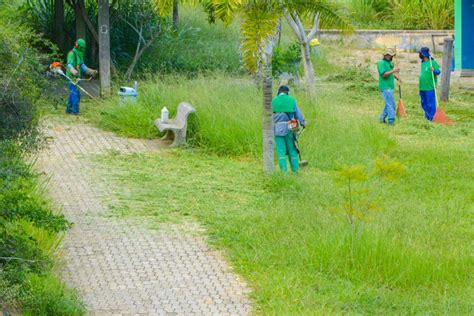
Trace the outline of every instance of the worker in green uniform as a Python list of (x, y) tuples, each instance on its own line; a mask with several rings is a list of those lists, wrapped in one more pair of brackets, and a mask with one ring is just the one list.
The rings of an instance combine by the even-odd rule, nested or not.
[(286, 172), (288, 171), (287, 164), (287, 154), (289, 157), (291, 170), (296, 174), (299, 170), (298, 152), (295, 143), (295, 133), (292, 129), (295, 119), (301, 127), (305, 128), (305, 121), (302, 113), (297, 104), (296, 99), (289, 95), (289, 87), (284, 85), (279, 88), (277, 96), (272, 101), (272, 107), (274, 123), (274, 128), (276, 148), (279, 166), (281, 171)]
[(437, 80), (437, 78), (441, 73), (439, 65), (436, 61), (431, 55), (428, 47), (423, 47), (418, 51), (419, 57), (421, 60), (421, 66), (419, 80), (419, 94), (420, 96), (422, 109), (423, 109), (425, 114), (425, 118), (432, 122), (436, 112), (436, 95), (435, 91)]
[(66, 109), (66, 113), (70, 114), (79, 115), (80, 91), (76, 85), (80, 83), (73, 82), (73, 77), (80, 79), (83, 74), (86, 74), (94, 76), (98, 73), (98, 71), (87, 67), (84, 61), (84, 56), (86, 47), (86, 43), (84, 39), (78, 39), (75, 44), (73, 49), (68, 53), (67, 57), (66, 74), (69, 79), (68, 87), (70, 92), (68, 101)]
[(395, 49), (391, 48), (387, 48), (384, 52), (383, 58), (377, 64), (377, 68), (379, 75), (379, 88), (383, 98), (384, 102), (384, 107), (379, 119), (381, 123), (387, 123), (391, 125), (395, 124), (395, 116), (396, 108), (394, 96), (394, 90), (395, 86), (394, 79), (400, 80), (396, 74), (401, 70), (399, 68), (395, 68), (393, 62), (393, 58), (396, 54)]

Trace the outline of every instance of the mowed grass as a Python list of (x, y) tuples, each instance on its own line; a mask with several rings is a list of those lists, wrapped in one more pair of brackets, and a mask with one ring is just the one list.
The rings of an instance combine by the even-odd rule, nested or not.
[[(308, 127), (301, 138), (302, 155), (311, 164), (297, 176), (264, 176), (261, 171), (261, 93), (245, 78), (228, 77), (219, 74), (193, 79), (174, 77), (147, 83), (143, 89), (139, 103), (120, 106), (110, 103), (90, 117), (100, 126), (128, 136), (157, 137), (151, 124), (165, 104), (172, 109), (182, 100), (190, 101), (198, 111), (193, 123), (193, 147), (145, 155), (109, 155), (96, 158), (104, 177), (114, 185), (118, 202), (111, 205), (111, 213), (120, 216), (154, 216), (156, 223), (196, 220), (206, 228), (211, 243), (224, 251), (235, 270), (249, 280), (257, 312), (268, 314), (433, 314), (466, 315), (473, 312), (473, 225), (474, 185), (472, 92), (454, 89), (451, 102), (441, 105), (457, 122), (452, 126), (434, 125), (423, 120), (414, 87), (406, 88), (405, 96), (409, 117), (393, 128), (377, 123), (382, 101), (379, 94), (370, 83), (353, 84), (358, 80), (319, 82), (316, 102), (309, 102), (299, 90), (294, 92), (308, 120)], [(358, 218), (350, 225), (343, 211), (347, 198), (347, 187), (339, 184), (337, 172), (347, 166), (361, 166), (373, 171), (375, 159), (401, 162), (407, 171), (393, 182), (373, 178), (354, 185), (357, 202), (364, 203), (366, 194), (377, 207), (369, 216)]]

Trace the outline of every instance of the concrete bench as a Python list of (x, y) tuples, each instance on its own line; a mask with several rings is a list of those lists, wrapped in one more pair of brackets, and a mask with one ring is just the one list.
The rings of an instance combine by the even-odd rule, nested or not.
[(187, 121), (190, 113), (195, 113), (195, 109), (188, 103), (182, 101), (178, 106), (177, 110), (177, 114), (175, 118), (162, 123), (161, 118), (155, 120), (155, 126), (162, 132), (167, 131), (166, 135), (161, 139), (166, 140), (172, 140), (170, 147), (175, 147), (180, 146), (186, 144)]

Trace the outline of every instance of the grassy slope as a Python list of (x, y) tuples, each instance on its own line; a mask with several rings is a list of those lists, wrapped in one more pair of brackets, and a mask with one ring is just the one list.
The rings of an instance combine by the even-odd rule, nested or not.
[[(449, 113), (452, 108), (458, 123), (452, 127), (433, 125), (423, 120), (413, 88), (406, 93), (410, 117), (391, 130), (375, 122), (381, 103), (379, 95), (368, 86), (354, 86), (339, 82), (320, 82), (318, 100), (313, 105), (297, 93), (310, 124), (302, 139), (303, 155), (312, 165), (298, 177), (264, 177), (260, 172), (260, 163), (251, 156), (259, 152), (259, 93), (242, 80), (218, 76), (213, 78), (154, 84), (163, 104), (174, 104), (181, 99), (192, 100), (198, 109), (198, 119), (206, 151), (182, 150), (147, 156), (112, 156), (97, 158), (106, 176), (117, 185), (117, 195), (122, 202), (113, 208), (115, 213), (128, 216), (154, 215), (158, 222), (195, 218), (206, 226), (213, 244), (224, 248), (236, 269), (250, 281), (258, 308), (265, 313), (431, 313), (466, 314), (472, 311), (472, 231), (473, 171), (472, 111), (469, 107), (472, 97), (456, 91), (451, 103), (445, 105)], [(396, 183), (373, 180), (357, 189), (369, 189), (380, 210), (367, 219), (357, 221), (355, 228), (351, 228), (340, 211), (344, 202), (345, 190), (335, 182), (335, 172), (340, 166), (360, 164), (372, 168), (373, 162), (381, 153), (401, 162), (407, 167), (407, 173)], [(221, 154), (225, 151), (242, 158), (228, 158), (209, 154), (209, 150)], [(249, 151), (250, 158), (243, 158), (238, 154)], [(155, 106), (155, 115), (161, 106)]]
[[(472, 254), (473, 154), (472, 127), (474, 95), (454, 88), (451, 102), (442, 106), (458, 123), (452, 127), (433, 125), (423, 119), (415, 87), (406, 87), (405, 96), (410, 117), (391, 129), (376, 123), (382, 100), (373, 83), (363, 82), (358, 74), (343, 74), (337, 81), (318, 82), (318, 100), (313, 104), (297, 91), (297, 97), (310, 123), (301, 140), (304, 158), (310, 160), (310, 166), (298, 177), (265, 177), (260, 173), (261, 119), (261, 94), (248, 79), (217, 74), (189, 79), (177, 76), (158, 79), (141, 85), (139, 104), (119, 107), (114, 99), (100, 107), (87, 103), (83, 105), (85, 119), (119, 134), (136, 137), (157, 137), (152, 123), (164, 105), (174, 110), (178, 102), (188, 100), (197, 108), (198, 114), (192, 125), (194, 140), (203, 150), (186, 149), (153, 155), (109, 156), (96, 158), (105, 176), (115, 184), (120, 203), (112, 206), (112, 212), (119, 216), (154, 215), (157, 223), (194, 218), (206, 226), (212, 243), (224, 249), (236, 270), (249, 280), (258, 309), (264, 313), (319, 314), (338, 313), (441, 314), (469, 314), (473, 311)], [(380, 211), (358, 221), (355, 229), (350, 226), (341, 212), (346, 191), (335, 180), (335, 170), (345, 165), (361, 165), (373, 169), (373, 161), (383, 154), (407, 166), (407, 173), (396, 183), (373, 180), (355, 187), (361, 192), (368, 188)], [(342, 71), (321, 58), (315, 65), (320, 77)], [(333, 56), (340, 51), (329, 48), (325, 54)]]

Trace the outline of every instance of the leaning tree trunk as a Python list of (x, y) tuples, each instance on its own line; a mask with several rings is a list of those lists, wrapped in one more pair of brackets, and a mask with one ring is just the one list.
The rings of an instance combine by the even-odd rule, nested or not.
[(308, 93), (310, 97), (314, 97), (315, 95), (315, 74), (310, 54), (310, 47), (308, 42), (302, 42), (304, 43), (300, 43), (300, 47), (303, 59), (304, 69), (304, 79), (306, 88)]
[(178, 28), (179, 22), (179, 0), (174, 0), (173, 5), (172, 20), (173, 18), (173, 26), (176, 30)]
[(275, 171), (274, 150), (274, 131), (273, 124), (272, 99), (272, 85), (273, 81), (272, 72), (272, 62), (271, 64), (274, 42), (269, 42), (265, 49), (263, 79), (263, 157), (264, 173), (270, 174)]
[(54, 40), (58, 47), (62, 53), (65, 48), (64, 24), (64, 0), (55, 0), (54, 3)]

